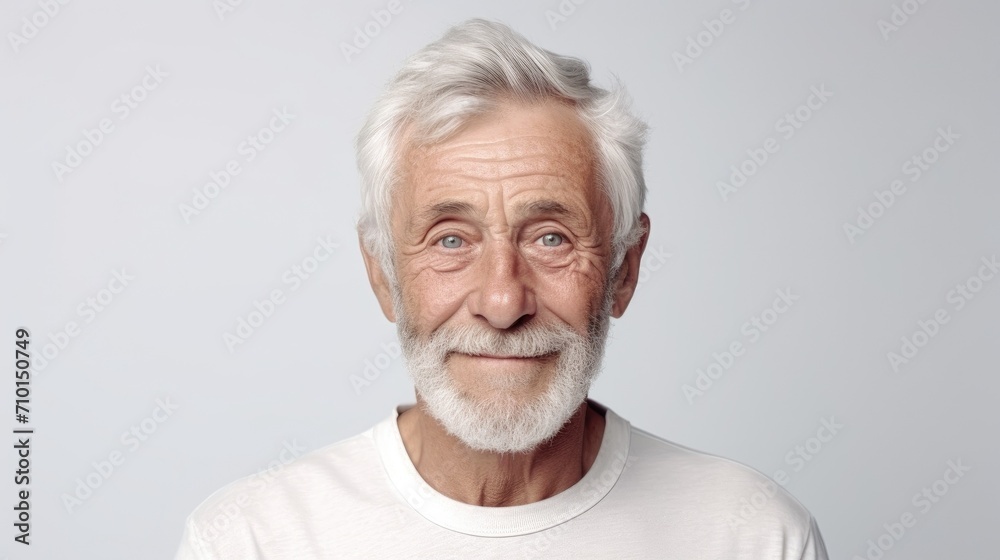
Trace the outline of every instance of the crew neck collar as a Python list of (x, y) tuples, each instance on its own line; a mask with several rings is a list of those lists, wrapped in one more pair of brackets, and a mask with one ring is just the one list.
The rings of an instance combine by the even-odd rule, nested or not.
[(415, 405), (396, 406), (392, 410), (390, 416), (373, 428), (374, 439), (388, 477), (403, 499), (421, 516), (441, 527), (464, 534), (486, 537), (504, 537), (530, 534), (556, 526), (582, 514), (600, 502), (617, 482), (627, 462), (631, 428), (628, 422), (606, 407), (588, 398), (588, 405), (604, 411), (605, 427), (600, 448), (592, 466), (580, 481), (564, 491), (540, 501), (518, 506), (489, 507), (463, 503), (441, 494), (424, 481), (410, 460), (401, 437), (397, 420), (400, 413)]

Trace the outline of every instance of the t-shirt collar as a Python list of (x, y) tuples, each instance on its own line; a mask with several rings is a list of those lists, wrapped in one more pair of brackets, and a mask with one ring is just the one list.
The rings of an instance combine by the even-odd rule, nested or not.
[(605, 428), (600, 448), (592, 466), (580, 481), (560, 493), (540, 501), (524, 505), (501, 507), (487, 507), (463, 503), (439, 493), (424, 481), (410, 460), (400, 434), (397, 419), (400, 413), (411, 406), (394, 407), (389, 418), (374, 426), (373, 435), (386, 473), (400, 496), (409, 506), (426, 519), (444, 528), (473, 536), (494, 537), (526, 535), (556, 526), (582, 514), (600, 502), (610, 491), (618, 480), (627, 463), (631, 428), (628, 422), (606, 407), (590, 399), (586, 400), (592, 407), (605, 411)]

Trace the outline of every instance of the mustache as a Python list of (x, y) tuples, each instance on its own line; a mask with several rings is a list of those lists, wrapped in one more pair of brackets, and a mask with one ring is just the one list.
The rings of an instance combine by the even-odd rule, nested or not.
[(426, 347), (426, 350), (443, 357), (451, 353), (511, 358), (533, 358), (547, 356), (558, 353), (576, 343), (585, 342), (586, 338), (566, 325), (556, 323), (548, 324), (535, 323), (524, 325), (513, 331), (502, 331), (478, 325), (465, 325), (441, 328), (432, 333), (428, 340), (415, 343)]

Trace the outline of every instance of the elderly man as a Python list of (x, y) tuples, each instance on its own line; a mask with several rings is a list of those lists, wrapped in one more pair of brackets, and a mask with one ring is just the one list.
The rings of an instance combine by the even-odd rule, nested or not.
[(372, 111), (358, 139), (358, 160), (363, 181), (362, 212), (358, 228), (369, 280), (384, 314), (397, 325), (407, 367), (416, 387), (416, 405), (397, 407), (387, 419), (360, 435), (307, 454), (265, 483), (244, 478), (215, 493), (190, 516), (178, 558), (521, 558), (826, 559), (822, 538), (811, 514), (775, 483), (748, 467), (670, 443), (633, 427), (613, 411), (587, 398), (589, 387), (600, 370), (610, 317), (621, 317), (632, 298), (649, 229), (640, 161), (646, 127), (629, 112), (624, 94), (592, 87), (584, 62), (542, 50), (501, 24), (475, 20), (456, 27), (409, 59)]

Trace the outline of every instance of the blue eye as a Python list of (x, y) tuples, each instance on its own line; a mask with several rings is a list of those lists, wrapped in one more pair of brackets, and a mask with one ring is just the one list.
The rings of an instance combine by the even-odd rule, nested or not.
[(554, 247), (561, 245), (564, 240), (560, 234), (556, 233), (550, 233), (545, 235), (541, 237), (542, 243), (546, 246)]
[(461, 247), (462, 243), (462, 239), (457, 236), (453, 235), (449, 235), (441, 239), (440, 242), (444, 247), (449, 248), (457, 248)]

